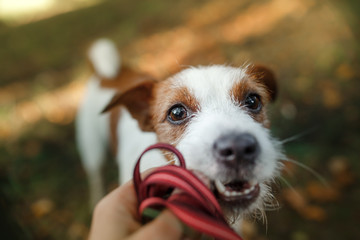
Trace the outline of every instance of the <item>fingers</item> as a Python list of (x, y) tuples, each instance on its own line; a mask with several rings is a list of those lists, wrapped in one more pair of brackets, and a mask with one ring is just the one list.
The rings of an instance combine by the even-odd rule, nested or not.
[[(182, 226), (180, 221), (169, 211), (165, 211), (158, 216), (155, 220), (143, 226), (138, 222), (137, 215), (137, 199), (133, 183), (134, 182), (130, 181), (116, 189), (102, 199), (96, 206), (93, 215), (92, 224), (89, 236), (89, 240), (93, 240), (104, 239), (108, 240), (117, 239), (141, 240), (145, 239), (168, 240), (177, 240), (181, 238), (182, 234)], [(146, 172), (143, 176), (149, 174), (152, 170)]]
[(162, 240), (177, 240), (181, 239), (182, 235), (182, 223), (168, 210), (163, 211), (158, 217), (151, 222), (145, 225), (130, 237), (126, 240), (141, 240), (146, 239), (153, 240), (151, 239)]
[(115, 190), (103, 198), (96, 206), (93, 215), (91, 230), (89, 237), (90, 240), (103, 239), (109, 240), (123, 238), (130, 235), (137, 230), (141, 225), (136, 221), (135, 217), (137, 213), (137, 201), (135, 192), (133, 186), (132, 182), (128, 182)]
[[(94, 214), (97, 212), (109, 210), (113, 212), (113, 211), (124, 212), (133, 216), (134, 219), (137, 214), (137, 199), (134, 187), (133, 181), (131, 180), (120, 186), (114, 190), (102, 199), (97, 205), (95, 209)], [(142, 178), (143, 178), (150, 174), (154, 169), (154, 168), (147, 170), (141, 174)]]

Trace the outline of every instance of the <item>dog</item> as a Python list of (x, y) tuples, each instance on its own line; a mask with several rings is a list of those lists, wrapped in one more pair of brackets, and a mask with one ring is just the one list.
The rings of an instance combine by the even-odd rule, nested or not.
[[(252, 213), (262, 212), (272, 199), (270, 184), (279, 173), (282, 166), (280, 160), (283, 156), (281, 143), (271, 136), (269, 129), (270, 123), (267, 116), (266, 107), (277, 98), (277, 84), (273, 73), (265, 67), (256, 65), (248, 65), (241, 67), (218, 65), (191, 67), (184, 69), (160, 82), (149, 75), (137, 72), (123, 66), (116, 46), (110, 40), (102, 39), (94, 43), (89, 50), (88, 55), (94, 73), (89, 81), (83, 103), (79, 108), (76, 119), (77, 141), (81, 158), (89, 180), (91, 199), (93, 205), (104, 195), (101, 171), (109, 145), (116, 154), (116, 158), (119, 169), (119, 182), (122, 183), (132, 178), (133, 169), (136, 161), (143, 150), (150, 145), (159, 142), (168, 143), (176, 147), (184, 156), (188, 168), (198, 174), (214, 193), (230, 222)], [(142, 169), (160, 165), (173, 160), (171, 156), (162, 152), (153, 151), (144, 156), (148, 159), (143, 161)]]

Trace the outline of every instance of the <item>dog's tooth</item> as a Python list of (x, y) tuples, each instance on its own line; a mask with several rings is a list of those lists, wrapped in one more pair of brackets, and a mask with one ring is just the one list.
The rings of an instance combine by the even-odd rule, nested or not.
[(237, 194), (237, 196), (241, 196), (245, 194), (242, 192), (237, 192), (236, 196)]
[(249, 185), (253, 187), (258, 184), (256, 180), (252, 179), (254, 180), (249, 181)]
[(257, 183), (258, 185), (257, 181), (254, 180), (250, 181), (249, 182), (248, 188), (242, 189), (242, 191), (235, 191), (227, 189), (223, 183), (221, 181), (217, 180), (215, 182), (215, 186), (218, 192), (222, 195), (226, 197), (239, 197), (250, 194), (252, 192), (255, 190)]
[(217, 189), (220, 193), (222, 193), (226, 192), (226, 189), (224, 185), (218, 180), (216, 180), (215, 183), (215, 185)]
[(226, 191), (225, 190), (224, 195), (228, 197), (232, 196), (232, 193), (230, 191)]
[(231, 194), (231, 196), (235, 196), (234, 197), (238, 196), (238, 192), (232, 191)]
[(248, 194), (255, 190), (255, 185), (252, 186), (252, 187), (245, 190), (244, 193), (244, 194)]

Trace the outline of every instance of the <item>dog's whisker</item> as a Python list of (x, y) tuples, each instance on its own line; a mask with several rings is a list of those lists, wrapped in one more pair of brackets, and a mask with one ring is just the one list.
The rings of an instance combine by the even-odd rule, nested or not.
[(284, 167), (281, 169), (284, 170), (289, 176), (294, 175), (292, 173), (288, 168)]
[(280, 160), (290, 162), (302, 168), (310, 173), (321, 182), (324, 186), (329, 187), (330, 187), (326, 179), (321, 176), (321, 174), (320, 174), (308, 166), (295, 160), (288, 158), (280, 159)]
[(266, 194), (265, 198), (264, 196), (263, 206), (263, 210), (266, 211), (271, 211), (278, 210), (280, 207), (280, 205), (275, 196), (269, 191)]
[(275, 196), (270, 192), (269, 191), (267, 198), (268, 196), (268, 200), (264, 202), (265, 209), (266, 211), (271, 210), (278, 210), (280, 207), (280, 205)]
[(267, 235), (268, 232), (268, 221), (267, 216), (264, 208), (262, 211), (263, 215), (263, 219), (265, 226), (265, 231)]
[(264, 210), (267, 211), (276, 211), (280, 209), (280, 204), (279, 206), (273, 205), (269, 205), (265, 204), (264, 206)]
[(280, 141), (281, 144), (286, 144), (286, 143), (294, 141), (299, 139), (315, 131), (315, 127), (310, 129), (295, 135)]
[(279, 176), (280, 181), (282, 181), (288, 188), (297, 193), (298, 196), (300, 196), (300, 195), (296, 190), (291, 184), (290, 182), (283, 177), (281, 176)]
[(268, 226), (268, 222), (265, 208), (259, 207), (256, 212), (255, 210), (253, 214), (254, 219), (257, 219), (262, 221), (265, 226), (266, 230), (267, 233)]

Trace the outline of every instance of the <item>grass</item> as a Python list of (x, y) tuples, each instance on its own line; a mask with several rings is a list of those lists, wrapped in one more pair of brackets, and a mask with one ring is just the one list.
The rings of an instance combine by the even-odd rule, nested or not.
[[(240, 3), (228, 0), (229, 9), (212, 1), (180, 1), (174, 2), (161, 0), (145, 1), (116, 0), (103, 2), (97, 5), (18, 27), (9, 27), (0, 23), (0, 124), (16, 129), (20, 121), (23, 125), (16, 133), (0, 139), (0, 184), (1, 232), (6, 239), (82, 239), (86, 237), (90, 221), (86, 178), (75, 147), (73, 122), (55, 122), (45, 116), (34, 122), (26, 122), (19, 113), (23, 103), (36, 103), (37, 97), (46, 94), (55, 95), (60, 88), (72, 89), (70, 83), (82, 81), (89, 73), (85, 63), (84, 54), (86, 47), (96, 38), (105, 36), (114, 39), (121, 50), (125, 61), (141, 68), (141, 57), (147, 54), (152, 56), (154, 66), (168, 66), (170, 60), (162, 56), (167, 52), (181, 64), (189, 64), (221, 62), (242, 65), (244, 58), (271, 66), (277, 74), (280, 85), (279, 100), (271, 107), (272, 129), (275, 135), (282, 139), (313, 129), (309, 134), (285, 145), (287, 155), (319, 172), (336, 188), (341, 197), (330, 201), (320, 201), (313, 198), (306, 190), (316, 178), (306, 171), (292, 166), (293, 176), (285, 175), (302, 196), (308, 199), (308, 205), (317, 206), (325, 211), (327, 218), (320, 220), (310, 219), (298, 212), (279, 190), (277, 196), (282, 205), (281, 210), (268, 213), (268, 230), (260, 223), (250, 239), (356, 239), (360, 234), (355, 222), (360, 218), (358, 203), (360, 199), (358, 173), (360, 169), (358, 158), (360, 109), (358, 92), (359, 80), (358, 12), (359, 8), (357, 1), (350, 1), (332, 4), (321, 2), (314, 2), (282, 18), (271, 28), (261, 34), (247, 35), (235, 42), (228, 42), (222, 27), (240, 17), (250, 25), (255, 14), (246, 19), (248, 11), (266, 17), (257, 27), (273, 20), (270, 9), (261, 13), (261, 7), (273, 0)], [(115, 163), (110, 160), (105, 170), (109, 190), (116, 185), (117, 176)], [(348, 184), (339, 186), (345, 175), (334, 175), (331, 169), (333, 162), (343, 164), (347, 170), (343, 174), (353, 177)], [(61, 101), (53, 101), (51, 106), (61, 112), (66, 110)], [(197, 53), (189, 48), (198, 41), (203, 44), (196, 45), (201, 48)], [(192, 37), (188, 45), (180, 45), (187, 40)], [(188, 54), (183, 58), (178, 57), (184, 53)], [(182, 33), (185, 35), (171, 35), (175, 33)]]

